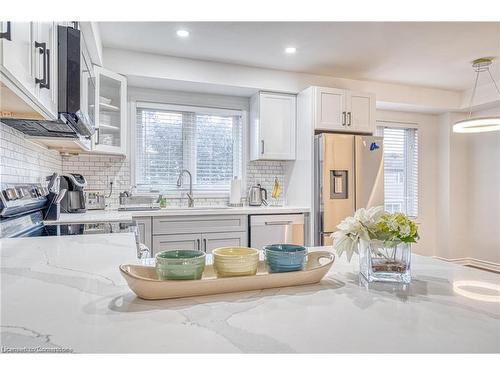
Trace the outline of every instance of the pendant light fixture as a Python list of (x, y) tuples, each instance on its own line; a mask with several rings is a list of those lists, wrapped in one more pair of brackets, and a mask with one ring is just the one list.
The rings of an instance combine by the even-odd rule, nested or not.
[(500, 90), (489, 69), (494, 59), (488, 57), (476, 59), (472, 62), (472, 66), (476, 74), (475, 80), (470, 101), (468, 119), (458, 122), (453, 125), (453, 132), (460, 133), (476, 133), (500, 130), (500, 116), (478, 117), (472, 118), (472, 106), (478, 83), (480, 72), (487, 72), (493, 82), (495, 88), (500, 96)]

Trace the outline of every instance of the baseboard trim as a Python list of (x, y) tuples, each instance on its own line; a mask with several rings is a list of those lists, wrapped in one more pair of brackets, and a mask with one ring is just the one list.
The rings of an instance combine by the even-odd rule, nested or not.
[(500, 273), (500, 264), (494, 262), (486, 261), (470, 257), (467, 257), (451, 259), (437, 256), (433, 256), (433, 258), (457, 264), (466, 266), (470, 266), (487, 270)]

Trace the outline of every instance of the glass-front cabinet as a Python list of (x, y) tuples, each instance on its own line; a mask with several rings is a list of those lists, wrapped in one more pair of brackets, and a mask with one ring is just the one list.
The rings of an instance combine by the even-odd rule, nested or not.
[(96, 102), (95, 119), (96, 132), (93, 138), (93, 151), (101, 153), (119, 154), (126, 155), (126, 135), (127, 127), (126, 104), (126, 78), (119, 74), (110, 71), (98, 66), (95, 66), (96, 87), (95, 104)]

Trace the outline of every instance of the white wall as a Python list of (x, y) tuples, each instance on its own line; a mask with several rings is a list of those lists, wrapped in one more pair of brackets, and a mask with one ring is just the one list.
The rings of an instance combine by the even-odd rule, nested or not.
[(438, 117), (434, 115), (430, 115), (404, 112), (382, 111), (378, 110), (376, 115), (377, 121), (385, 121), (402, 123), (406, 123), (417, 128), (419, 137), (419, 187), (418, 185), (419, 197), (418, 217), (420, 241), (412, 247), (415, 252), (424, 255), (434, 255), (437, 244), (437, 231), (436, 227), (437, 215), (437, 192), (438, 166), (436, 162), (438, 155), (438, 146), (437, 142), (438, 134)]
[(441, 111), (451, 108), (460, 108), (462, 100), (462, 92), (398, 84), (348, 79), (335, 77), (260, 68), (231, 64), (205, 61), (117, 49), (105, 48), (103, 52), (105, 67), (127, 76), (141, 77), (159, 80), (169, 80), (175, 83), (184, 82), (193, 82), (203, 85), (212, 85), (253, 89), (256, 90), (277, 91), (297, 93), (312, 85), (342, 88), (374, 93), (377, 97), (377, 101), (385, 105), (400, 104), (415, 110)]
[[(464, 203), (467, 219), (467, 227), (463, 229), (468, 239), (468, 257), (493, 262), (500, 264), (500, 131), (486, 133), (468, 134), (462, 135), (467, 139), (468, 151), (466, 179), (469, 183), (468, 190), (468, 198)], [(491, 110), (474, 113), (474, 116), (500, 115), (500, 107)]]
[[(453, 133), (452, 128), (454, 123), (464, 118), (467, 114), (459, 113), (448, 113), (439, 116), (439, 130), (437, 163), (439, 172), (437, 198), (437, 245), (435, 255), (444, 258), (483, 266), (489, 262), (500, 264), (500, 132), (469, 134)], [(500, 108), (474, 113), (475, 116), (500, 115)]]

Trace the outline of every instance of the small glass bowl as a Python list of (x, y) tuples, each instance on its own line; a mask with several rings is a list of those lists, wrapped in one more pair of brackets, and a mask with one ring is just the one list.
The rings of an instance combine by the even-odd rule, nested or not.
[(307, 261), (307, 249), (303, 246), (288, 244), (275, 244), (271, 245), (264, 246), (264, 251), (266, 263), (269, 272), (273, 273), (278, 272), (290, 272), (303, 270)]
[(163, 280), (192, 280), (201, 279), (205, 266), (206, 253), (196, 250), (169, 250), (158, 253), (155, 258), (156, 260), (156, 271), (159, 278)]

